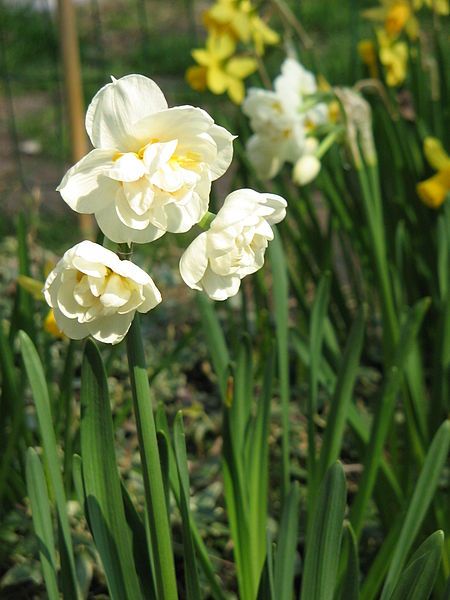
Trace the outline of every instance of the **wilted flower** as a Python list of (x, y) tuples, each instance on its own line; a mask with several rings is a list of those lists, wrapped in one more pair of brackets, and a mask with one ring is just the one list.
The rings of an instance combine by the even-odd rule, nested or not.
[(89, 335), (102, 342), (116, 344), (124, 338), (130, 326), (136, 311), (144, 314), (161, 302), (161, 295), (150, 276), (137, 266), (127, 260), (122, 260), (113, 252), (99, 245), (89, 241), (83, 241), (67, 251), (47, 278), (44, 288), (44, 295), (49, 306), (53, 308), (55, 320), (59, 329), (72, 339), (81, 339)]
[(166, 232), (185, 232), (199, 221), (208, 208), (211, 182), (219, 177), (227, 170), (232, 158), (232, 135), (225, 129), (215, 124), (212, 118), (203, 110), (189, 106), (169, 108), (162, 92), (155, 82), (141, 75), (128, 75), (103, 87), (92, 100), (86, 115), (86, 128), (95, 149), (69, 170), (58, 188), (63, 198), (71, 208), (80, 213), (94, 213), (100, 228), (107, 237), (116, 243), (133, 242), (144, 243), (157, 239)]
[(441, 143), (437, 138), (427, 137), (424, 142), (424, 153), (430, 166), (438, 172), (435, 175), (417, 184), (417, 193), (424, 204), (431, 208), (437, 209), (442, 205), (450, 191), (450, 157), (445, 151)]
[(278, 173), (285, 162), (296, 163), (305, 152), (305, 146), (308, 134), (318, 125), (325, 122), (328, 118), (326, 105), (322, 103), (313, 104), (304, 110), (305, 104), (317, 90), (317, 84), (314, 76), (295, 60), (288, 57), (281, 66), (281, 73), (274, 81), (274, 91), (251, 88), (243, 104), (243, 111), (249, 118), (254, 134), (249, 139), (246, 147), (249, 159), (261, 179), (270, 179)]
[(236, 44), (232, 37), (226, 34), (220, 35), (212, 34), (207, 38), (206, 48), (194, 49), (191, 54), (199, 66), (190, 67), (187, 71), (186, 76), (187, 80), (193, 88), (201, 91), (203, 84), (213, 93), (218, 95), (227, 92), (231, 100), (237, 104), (241, 104), (245, 94), (244, 79), (257, 70), (257, 62), (253, 57), (234, 56)]
[(273, 239), (273, 232), (271, 226), (284, 219), (286, 212), (286, 201), (278, 195), (261, 193), (248, 189), (240, 189), (228, 195), (222, 207), (212, 222), (209, 230), (199, 235), (184, 252), (180, 262), (180, 273), (186, 284), (191, 288), (205, 291), (213, 300), (223, 300), (234, 295), (238, 292), (242, 278), (260, 269), (264, 262), (264, 254), (269, 241)]

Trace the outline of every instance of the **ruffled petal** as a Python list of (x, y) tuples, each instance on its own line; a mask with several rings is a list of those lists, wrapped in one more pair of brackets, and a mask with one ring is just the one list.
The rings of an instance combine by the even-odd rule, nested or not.
[(114, 207), (109, 207), (96, 213), (95, 216), (100, 229), (111, 241), (118, 243), (129, 243), (133, 242), (140, 243), (145, 243), (153, 241), (164, 235), (165, 231), (157, 228), (149, 223), (145, 229), (133, 229), (125, 225), (119, 218), (114, 205)]
[(129, 329), (134, 316), (134, 311), (123, 314), (115, 314), (96, 319), (86, 324), (90, 334), (97, 340), (106, 343), (114, 345), (123, 340)]
[(193, 289), (201, 290), (202, 289), (199, 283), (204, 275), (208, 265), (208, 261), (206, 251), (207, 237), (207, 233), (205, 232), (199, 235), (188, 247), (183, 254), (180, 260), (179, 266), (181, 277), (186, 284)]
[(161, 90), (154, 81), (142, 75), (132, 74), (113, 81), (102, 88), (95, 96), (89, 106), (86, 117), (86, 129), (94, 147), (99, 148), (114, 148), (124, 151), (135, 151), (135, 138), (133, 134), (133, 125), (152, 114), (167, 109), (167, 102)]
[(57, 189), (66, 203), (76, 212), (86, 214), (91, 214), (107, 206), (118, 190), (119, 184), (107, 175), (113, 164), (114, 150), (99, 150), (95, 149), (88, 154), (71, 168), (65, 175)]

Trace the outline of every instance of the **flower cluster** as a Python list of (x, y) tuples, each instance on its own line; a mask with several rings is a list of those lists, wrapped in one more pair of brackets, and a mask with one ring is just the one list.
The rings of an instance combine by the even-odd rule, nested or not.
[[(94, 149), (67, 172), (58, 188), (65, 201), (75, 212), (94, 215), (101, 230), (108, 239), (118, 244), (148, 243), (168, 233), (185, 232), (204, 221), (208, 212), (211, 183), (227, 171), (232, 159), (234, 135), (217, 125), (205, 111), (191, 106), (169, 108), (162, 92), (155, 82), (141, 75), (129, 75), (104, 86), (92, 100), (86, 115), (86, 127)], [(116, 344), (124, 338), (136, 312), (146, 313), (161, 302), (161, 295), (150, 275), (128, 260), (122, 260), (116, 253), (90, 241), (83, 241), (67, 251), (49, 275), (44, 286), (44, 297), (52, 309), (57, 328), (73, 340), (91, 335), (101, 342)], [(190, 287), (204, 290), (212, 299), (223, 300), (237, 293), (242, 277), (262, 268), (267, 242), (274, 237), (271, 226), (284, 218), (286, 202), (278, 196), (247, 190), (237, 190), (228, 196), (223, 207), (212, 221), (211, 229), (198, 236), (184, 254), (180, 264), (182, 277)]]
[(298, 184), (303, 185), (314, 179), (320, 169), (320, 162), (317, 156), (318, 141), (313, 134), (318, 126), (326, 123), (328, 119), (328, 109), (326, 104), (316, 101), (314, 96), (318, 91), (318, 86), (314, 75), (303, 67), (298, 61), (292, 58), (287, 58), (282, 65), (280, 75), (274, 79), (274, 89), (270, 91), (251, 87), (243, 104), (243, 112), (249, 117), (251, 127), (254, 133), (248, 140), (247, 149), (248, 157), (260, 179), (270, 179), (277, 175), (285, 162), (294, 164), (293, 177)]
[[(193, 50), (192, 55), (197, 64), (189, 68), (186, 73), (187, 80), (193, 89), (200, 91), (208, 89), (215, 94), (227, 93), (231, 100), (237, 104), (241, 103), (245, 94), (243, 80), (256, 71), (258, 66), (255, 56), (262, 56), (265, 50), (265, 46), (277, 44), (279, 40), (278, 34), (267, 25), (259, 16), (254, 5), (248, 0), (218, 0), (204, 14), (204, 23), (208, 33), (205, 47)], [(237, 53), (239, 44), (243, 45), (247, 51), (246, 55)]]
[(391, 87), (400, 86), (406, 80), (409, 53), (407, 40), (416, 41), (419, 34), (419, 22), (415, 13), (423, 8), (429, 9), (439, 15), (449, 15), (449, 0), (380, 0), (380, 6), (363, 11), (363, 16), (376, 24), (376, 44), (371, 40), (362, 40), (359, 45), (359, 53), (368, 70), (371, 77), (378, 77), (378, 61), (383, 68), (386, 84)]

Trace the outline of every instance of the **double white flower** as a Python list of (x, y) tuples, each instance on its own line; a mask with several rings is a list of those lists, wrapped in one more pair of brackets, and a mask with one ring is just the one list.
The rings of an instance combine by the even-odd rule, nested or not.
[(317, 85), (313, 74), (292, 58), (287, 58), (282, 65), (280, 74), (274, 81), (274, 91), (251, 88), (243, 104), (243, 111), (250, 119), (250, 124), (254, 132), (247, 144), (248, 155), (259, 177), (263, 179), (271, 179), (279, 172), (285, 162), (296, 164), (300, 158), (311, 154), (309, 132), (327, 119), (327, 106), (321, 103), (306, 110), (302, 110), (309, 96), (317, 92)]
[(212, 222), (209, 230), (199, 235), (184, 252), (180, 262), (180, 273), (186, 284), (193, 289), (202, 290), (215, 300), (223, 300), (234, 295), (239, 291), (241, 278), (255, 272), (263, 266), (265, 251), (269, 241), (273, 239), (273, 232), (271, 226), (284, 219), (286, 212), (286, 201), (278, 195), (259, 193), (250, 189), (240, 189), (227, 196), (222, 207)]
[(113, 344), (120, 342), (127, 333), (136, 311), (144, 314), (161, 302), (161, 295), (150, 276), (137, 266), (127, 260), (122, 260), (113, 252), (99, 245), (89, 241), (83, 241), (67, 251), (47, 278), (43, 291), (46, 301), (53, 309), (56, 322), (60, 330), (73, 339), (81, 339), (89, 335), (100, 341)]
[(202, 109), (186, 106), (169, 108), (162, 92), (155, 82), (141, 75), (129, 75), (104, 86), (92, 100), (86, 115), (86, 128), (94, 149), (68, 171), (58, 188), (63, 198), (72, 209), (80, 213), (95, 214), (99, 227), (108, 238), (117, 243), (150, 242), (160, 237), (166, 232), (184, 232), (200, 221), (208, 208), (211, 183), (226, 171), (231, 161), (233, 136), (225, 129), (215, 124), (212, 118)]

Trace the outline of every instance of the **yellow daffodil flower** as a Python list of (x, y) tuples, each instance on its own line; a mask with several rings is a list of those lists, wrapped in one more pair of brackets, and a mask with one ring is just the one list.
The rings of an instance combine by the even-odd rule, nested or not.
[(408, 57), (408, 47), (406, 43), (401, 41), (392, 41), (383, 30), (378, 30), (377, 35), (379, 46), (379, 55), (380, 61), (384, 68), (386, 81), (387, 85), (391, 87), (395, 87), (403, 83), (406, 77)]
[(364, 64), (368, 67), (369, 75), (370, 77), (375, 79), (379, 77), (379, 76), (376, 47), (373, 41), (368, 39), (364, 39), (366, 40), (361, 40), (358, 44), (358, 52)]
[(393, 39), (397, 38), (404, 30), (411, 39), (417, 38), (419, 26), (411, 4), (408, 0), (380, 0), (381, 6), (376, 8), (370, 9), (363, 11), (363, 16), (370, 20), (383, 24), (386, 35)]
[(449, 0), (414, 0), (413, 5), (415, 10), (420, 10), (423, 6), (427, 7), (437, 14), (445, 16), (450, 14), (450, 5)]
[(204, 13), (204, 24), (209, 31), (217, 35), (227, 35), (246, 44), (253, 44), (256, 54), (262, 55), (266, 45), (273, 45), (279, 43), (279, 35), (266, 24), (258, 15), (255, 8), (249, 0), (218, 0), (211, 8)]
[(193, 50), (192, 55), (199, 66), (190, 67), (186, 74), (187, 80), (193, 88), (199, 90), (204, 89), (203, 84), (214, 94), (222, 94), (226, 92), (232, 101), (237, 104), (241, 104), (245, 95), (244, 79), (257, 70), (257, 63), (254, 58), (248, 57), (233, 56), (237, 43), (229, 36), (212, 34), (207, 38), (206, 48)]
[(427, 160), (431, 167), (437, 171), (435, 175), (417, 184), (417, 193), (424, 204), (431, 208), (436, 209), (440, 207), (450, 192), (450, 157), (444, 149), (441, 143), (437, 138), (427, 137), (424, 142), (424, 153)]

